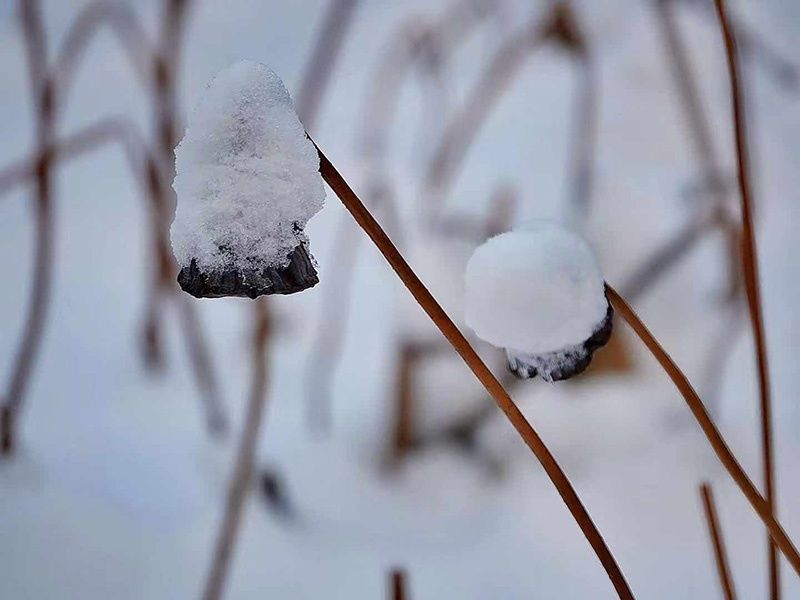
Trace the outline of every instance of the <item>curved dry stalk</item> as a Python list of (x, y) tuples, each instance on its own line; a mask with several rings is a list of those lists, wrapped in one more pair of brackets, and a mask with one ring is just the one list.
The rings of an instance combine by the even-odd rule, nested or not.
[(54, 223), (52, 203), (52, 180), (51, 176), (52, 156), (48, 151), (51, 146), (54, 135), (54, 89), (47, 72), (47, 43), (38, 0), (20, 1), (20, 3), (21, 20), (32, 93), (36, 109), (36, 128), (35, 243), (33, 277), (30, 302), (20, 345), (12, 367), (8, 391), (0, 412), (0, 454), (9, 454), (14, 450), (17, 419), (22, 406), (24, 396), (38, 352), (48, 311), (52, 278)]
[[(774, 468), (774, 454), (772, 438), (772, 414), (767, 349), (760, 290), (756, 243), (753, 219), (753, 203), (748, 160), (748, 144), (745, 120), (743, 90), (736, 51), (736, 40), (728, 20), (724, 0), (714, 0), (725, 47), (730, 83), (737, 163), (737, 177), (741, 201), (742, 223), (741, 256), (748, 308), (755, 344), (759, 385), (763, 472), (766, 500), (772, 513), (777, 514)], [(780, 595), (780, 577), (777, 551), (772, 540), (768, 540), (768, 556), (771, 599), (776, 600)]]
[(75, 71), (94, 34), (100, 31), (103, 25), (107, 25), (110, 31), (115, 35), (135, 72), (142, 83), (147, 83), (152, 65), (152, 51), (146, 34), (139, 19), (127, 3), (105, 0), (95, 0), (82, 8), (65, 35), (52, 70), (60, 96), (66, 95), (73, 80)]
[(606, 283), (606, 293), (617, 314), (627, 322), (642, 341), (670, 378), (683, 397), (719, 460), (735, 482), (769, 531), (771, 537), (791, 564), (796, 572), (800, 575), (800, 555), (790, 539), (773, 513), (769, 504), (760, 494), (728, 446), (724, 438), (715, 425), (702, 401), (685, 375), (624, 299), (610, 286)]
[(256, 319), (252, 343), (252, 377), (247, 410), (243, 420), (242, 432), (236, 456), (234, 469), (228, 489), (222, 522), (216, 540), (211, 564), (204, 587), (202, 595), (203, 600), (218, 600), (222, 596), (228, 573), (235, 541), (241, 525), (247, 491), (252, 480), (257, 446), (266, 403), (268, 387), (268, 353), (270, 324), (269, 303), (257, 302), (255, 306)]
[(714, 553), (716, 567), (721, 586), (726, 600), (736, 600), (736, 595), (735, 590), (728, 563), (727, 555), (718, 519), (714, 501), (713, 494), (710, 484), (704, 482), (700, 487), (700, 492), (703, 504), (705, 516)]
[(481, 383), (500, 408), (539, 461), (606, 571), (611, 582), (620, 598), (628, 600), (635, 598), (612, 554), (565, 474), (550, 451), (498, 380), (480, 358), (461, 332), (419, 279), (375, 219), (324, 154), (319, 150), (320, 170), (322, 176), (396, 273), (411, 294)]

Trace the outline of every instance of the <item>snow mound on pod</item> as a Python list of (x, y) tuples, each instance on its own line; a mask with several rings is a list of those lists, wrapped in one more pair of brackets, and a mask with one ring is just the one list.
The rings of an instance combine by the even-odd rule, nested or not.
[[(532, 371), (527, 373), (518, 363), (516, 372), (523, 376), (534, 376), (537, 370), (548, 380), (549, 367), (554, 361), (561, 368), (562, 359), (582, 350), (589, 340), (610, 321), (609, 307), (605, 295), (604, 280), (591, 250), (582, 238), (560, 225), (546, 221), (534, 221), (518, 229), (493, 237), (476, 250), (467, 264), (465, 278), (465, 317), (467, 325), (482, 339), (497, 347), (506, 349), (509, 355), (509, 365), (513, 367), (516, 361), (532, 364)], [(586, 347), (589, 357), (595, 348), (593, 342)]]
[(270, 267), (282, 268), (289, 264), (291, 253), (301, 244), (308, 243), (303, 231), (308, 220), (322, 208), (325, 196), (317, 152), (295, 113), (291, 98), (280, 78), (264, 64), (241, 60), (219, 73), (209, 85), (199, 103), (189, 117), (185, 136), (176, 149), (176, 175), (173, 185), (179, 199), (171, 233), (173, 250), (180, 267), (187, 267), (194, 260), (200, 269), (206, 271), (233, 269), (244, 272)]

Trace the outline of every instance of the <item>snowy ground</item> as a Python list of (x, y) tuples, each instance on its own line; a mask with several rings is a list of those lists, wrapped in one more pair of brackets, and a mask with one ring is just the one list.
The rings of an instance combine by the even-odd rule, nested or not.
[[(206, 438), (175, 314), (167, 318), (168, 366), (160, 377), (145, 373), (136, 344), (144, 303), (146, 214), (117, 148), (83, 157), (60, 171), (57, 180), (57, 256), (52, 312), (23, 417), (21, 452), (0, 467), (0, 599), (191, 598), (199, 593), (220, 515), (234, 444)], [(308, 227), (322, 282), (316, 289), (276, 301), (280, 331), (272, 341), (270, 405), (258, 461), (282, 472), (299, 515), (293, 523), (277, 518), (255, 494), (250, 499), (229, 585), (229, 598), (381, 598), (389, 566), (407, 567), (414, 599), (613, 598), (604, 573), (538, 465), (498, 413), (481, 432), (481, 442), (507, 466), (500, 479), (444, 446), (414, 456), (394, 479), (379, 472), (398, 335), (434, 338), (374, 250), (362, 244), (342, 362), (334, 381), (334, 429), (329, 438), (314, 438), (306, 428), (303, 379), (329, 265), (326, 260), (342, 210), (329, 195), (326, 208)], [(740, 598), (761, 598), (766, 590), (764, 530), (707, 448), (676, 391), (623, 326), (617, 327), (635, 353), (634, 372), (551, 386), (537, 379), (517, 388), (518, 399), (571, 478), (640, 598), (713, 598), (719, 595), (697, 489), (700, 479), (712, 480)], [(601, 115), (596, 196), (586, 231), (609, 281), (619, 283), (660, 240), (668, 239), (691, 214), (682, 195), (695, 171), (654, 16), (644, 0), (576, 3), (600, 54)], [(800, 91), (781, 90), (763, 70), (748, 67), (761, 264), (773, 388), (781, 519), (792, 537), (800, 540), (800, 407), (800, 374), (794, 354), (800, 349), (800, 237)], [(546, 49), (537, 54), (481, 130), (448, 206), (478, 214), (497, 181), (510, 181), (522, 191), (521, 219), (561, 215), (569, 122), (570, 72), (563, 54)], [(212, 74), (243, 56), (269, 64), (296, 90), (324, 2), (202, 1), (191, 16), (181, 84), (183, 106), (191, 106)], [(712, 237), (637, 302), (637, 309), (682, 367), (702, 386), (703, 362), (724, 319), (717, 303), (723, 265), (719, 239)], [(437, 3), (363, 1), (314, 136), (357, 189), (362, 168), (354, 143), (362, 96), (382, 42), (405, 14), (442, 10)], [(19, 189), (0, 199), (0, 372), (7, 373), (19, 335), (29, 286), (32, 222), (28, 190)], [(67, 133), (101, 115), (128, 114), (147, 132), (147, 107), (111, 37), (103, 34), (93, 45), (68, 103), (61, 131)], [(741, 334), (725, 363), (717, 420), (750, 474), (759, 480), (757, 396), (751, 337)], [(9, 2), (0, 5), (0, 165), (19, 159), (31, 148), (31, 118), (19, 29)], [(248, 301), (199, 301), (229, 411), (240, 417), (248, 379)], [(726, 80), (719, 37), (713, 21), (692, 10), (681, 11), (680, 25), (693, 50), (724, 164), (732, 165)], [(418, 385), (424, 392), (426, 422), (448, 418), (479, 390), (454, 358), (440, 361)], [(793, 0), (745, 1), (735, 6), (780, 51), (799, 64), (800, 13)], [(438, 126), (418, 124), (419, 95), (405, 94), (399, 113), (400, 142), (392, 154), (403, 201), (410, 205), (423, 161), (414, 144)], [(465, 253), (449, 245), (417, 242), (410, 252), (434, 291), (458, 306), (457, 284)], [(513, 1), (504, 20), (475, 35), (455, 64), (451, 102), (461, 99), (480, 61), (495, 47), (496, 31), (522, 22), (528, 3)], [(82, 1), (44, 1), (49, 30), (57, 41)], [(784, 598), (800, 597), (800, 580), (784, 565)], [(135, 5), (153, 26), (156, 1)]]

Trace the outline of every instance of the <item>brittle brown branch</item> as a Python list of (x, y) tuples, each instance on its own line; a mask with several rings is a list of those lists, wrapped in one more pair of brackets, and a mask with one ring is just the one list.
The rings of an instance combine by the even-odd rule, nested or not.
[(700, 493), (703, 504), (704, 512), (709, 534), (712, 544), (717, 571), (723, 593), (726, 600), (735, 600), (736, 596), (735, 589), (728, 564), (728, 560), (724, 542), (718, 518), (711, 486), (705, 481), (700, 487)]
[[(753, 195), (751, 182), (743, 88), (738, 60), (735, 34), (729, 22), (724, 0), (715, 0), (715, 5), (724, 43), (730, 82), (730, 91), (732, 103), (732, 114), (737, 162), (737, 170), (742, 219), (741, 256), (747, 301), (755, 345), (759, 386), (763, 476), (766, 501), (773, 516), (777, 510), (774, 469), (774, 459), (771, 396), (763, 310), (761, 300), (755, 230), (753, 219)], [(774, 600), (780, 598), (780, 577), (777, 550), (771, 538), (768, 542), (768, 557), (770, 580), (770, 597)]]
[(800, 576), (800, 555), (773, 512), (768, 502), (759, 492), (743, 469), (710, 416), (704, 404), (686, 376), (668, 354), (630, 306), (610, 285), (606, 284), (607, 296), (617, 314), (627, 322), (661, 366), (681, 394), (716, 455), (726, 470), (737, 485), (767, 529), (772, 539), (793, 567), (796, 573)]
[(506, 416), (539, 461), (606, 571), (607, 575), (620, 598), (630, 599), (634, 597), (617, 563), (567, 477), (550, 451), (498, 380), (492, 373), (457, 327), (430, 293), (368, 210), (323, 153), (319, 150), (320, 162), (320, 172), (325, 180), (386, 260), (421, 307), (460, 356)]

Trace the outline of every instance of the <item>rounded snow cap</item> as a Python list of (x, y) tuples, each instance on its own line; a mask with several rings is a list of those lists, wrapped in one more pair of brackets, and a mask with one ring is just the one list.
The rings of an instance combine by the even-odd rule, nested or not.
[(309, 219), (322, 208), (325, 195), (318, 154), (295, 113), (291, 98), (280, 78), (265, 65), (251, 61), (240, 61), (218, 73), (189, 117), (185, 136), (176, 149), (176, 175), (173, 185), (179, 199), (171, 233), (173, 251), (181, 269), (178, 280), (184, 290), (197, 297), (248, 296), (294, 293), (315, 285), (318, 279), (304, 230)]
[(612, 310), (605, 296), (605, 284), (592, 252), (584, 240), (568, 229), (554, 222), (541, 220), (531, 222), (519, 228), (492, 238), (476, 249), (466, 267), (465, 282), (465, 317), (467, 325), (483, 340), (506, 350), (509, 369), (521, 378), (530, 378), (538, 374), (548, 381), (563, 380), (581, 372), (589, 365), (593, 352), (607, 342), (611, 334)]

